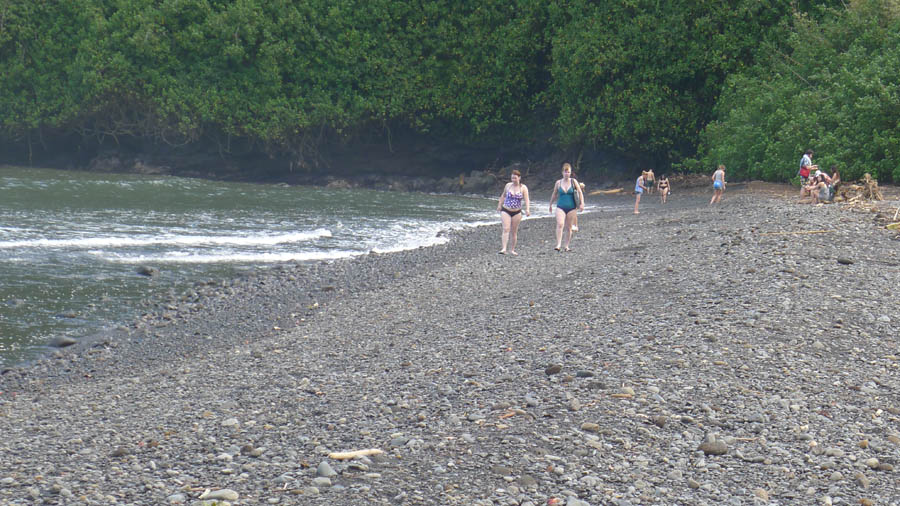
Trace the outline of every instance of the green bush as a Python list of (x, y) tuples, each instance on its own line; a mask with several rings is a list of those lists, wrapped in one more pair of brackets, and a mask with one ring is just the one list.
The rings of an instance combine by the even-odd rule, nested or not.
[(883, 181), (900, 180), (900, 80), (900, 13), (891, 2), (870, 0), (851, 3), (850, 9), (829, 10), (820, 22), (800, 15), (785, 50), (771, 44), (767, 49), (769, 55), (744, 72), (730, 76), (716, 109), (719, 119), (710, 123), (703, 131), (699, 158), (705, 165), (723, 161), (740, 178), (786, 181), (795, 177), (802, 152), (809, 148), (816, 152), (814, 162), (826, 171), (836, 164), (844, 180), (858, 179), (866, 172)]

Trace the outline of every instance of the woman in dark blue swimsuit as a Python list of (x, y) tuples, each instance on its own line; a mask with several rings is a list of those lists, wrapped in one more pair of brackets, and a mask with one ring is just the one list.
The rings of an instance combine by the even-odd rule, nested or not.
[(572, 226), (577, 211), (584, 211), (584, 200), (579, 183), (571, 175), (572, 169), (570, 163), (564, 163), (562, 169), (562, 178), (556, 182), (550, 200), (550, 210), (552, 214), (554, 202), (556, 206), (556, 252), (561, 250), (564, 230), (568, 230), (568, 234), (564, 251), (570, 251), (569, 246), (573, 235)]

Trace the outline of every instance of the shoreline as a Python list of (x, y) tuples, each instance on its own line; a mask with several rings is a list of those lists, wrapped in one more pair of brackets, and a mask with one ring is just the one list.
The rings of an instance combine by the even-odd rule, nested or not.
[[(448, 244), (322, 263), (292, 265), (208, 287), (203, 300), (161, 301), (156, 312), (121, 336), (103, 336), (0, 376), (0, 453), (15, 456), (0, 463), (0, 502), (24, 503), (40, 499), (62, 502), (195, 503), (207, 488), (233, 490), (236, 504), (330, 504), (391, 503), (544, 504), (557, 497), (565, 504), (697, 504), (767, 497), (785, 503), (874, 500), (879, 505), (900, 500), (895, 467), (900, 465), (900, 377), (896, 328), (900, 313), (890, 294), (900, 273), (894, 234), (875, 228), (871, 214), (847, 212), (835, 206), (800, 206), (746, 189), (727, 192), (721, 207), (705, 207), (709, 192), (678, 190), (663, 213), (655, 198), (642, 199), (642, 214), (591, 212), (580, 218), (572, 253), (552, 253), (552, 220), (525, 220), (520, 231), (520, 257), (497, 256), (499, 225), (453, 233)], [(377, 447), (385, 453), (348, 462), (327, 458), (330, 452)]]

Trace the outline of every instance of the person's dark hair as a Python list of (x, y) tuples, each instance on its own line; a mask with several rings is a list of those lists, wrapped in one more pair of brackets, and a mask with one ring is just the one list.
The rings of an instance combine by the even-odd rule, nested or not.
[(515, 169), (511, 171), (511, 175), (514, 175), (522, 177), (521, 176), (521, 172), (517, 169)]
[(815, 152), (811, 149), (807, 149), (805, 152), (806, 155), (813, 155), (814, 153)]
[(831, 171), (833, 172), (837, 172), (838, 166), (835, 164), (833, 164), (830, 168)]

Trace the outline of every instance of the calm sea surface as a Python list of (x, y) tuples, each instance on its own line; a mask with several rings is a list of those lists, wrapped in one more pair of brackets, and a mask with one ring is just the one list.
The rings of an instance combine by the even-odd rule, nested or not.
[[(386, 252), (442, 243), (439, 231), (498, 223), (494, 199), (406, 193), (230, 183), (169, 177), (100, 174), (0, 167), (0, 366), (28, 360), (46, 352), (46, 344), (56, 336), (79, 337), (134, 318), (138, 301), (172, 292), (180, 294), (195, 281), (235, 276), (244, 270), (266, 268), (281, 262), (333, 259), (375, 251)], [(151, 279), (136, 273), (140, 266), (155, 266), (161, 274)]]

